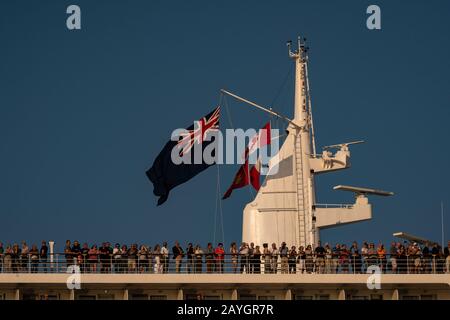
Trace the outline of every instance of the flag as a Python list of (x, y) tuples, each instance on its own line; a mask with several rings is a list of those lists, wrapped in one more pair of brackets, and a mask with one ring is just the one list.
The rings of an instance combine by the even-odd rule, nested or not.
[[(164, 147), (155, 160), (151, 168), (146, 171), (146, 175), (153, 184), (154, 188), (153, 193), (159, 197), (157, 205), (162, 205), (168, 198), (170, 190), (183, 183), (186, 182), (215, 163), (209, 164), (204, 162), (202, 157), (202, 163), (195, 163), (194, 158), (194, 146), (202, 147), (202, 152), (210, 143), (215, 143), (216, 139), (211, 137), (210, 141), (205, 141), (206, 135), (219, 130), (220, 105), (218, 107), (182, 132), (178, 141), (169, 140)], [(173, 148), (177, 148), (179, 155), (185, 157), (190, 157), (190, 163), (175, 164), (172, 160), (172, 152)]]
[(248, 165), (248, 159), (247, 159), (244, 164), (242, 164), (240, 168), (236, 174), (231, 185), (225, 193), (222, 199), (227, 199), (231, 194), (234, 189), (236, 189), (241, 188), (249, 184)]
[(248, 155), (252, 154), (254, 152), (259, 148), (263, 147), (270, 144), (271, 142), (271, 126), (270, 122), (269, 122), (264, 125), (264, 127), (259, 130), (259, 133), (254, 135), (250, 141), (248, 147)]
[(241, 188), (250, 184), (251, 184), (257, 192), (260, 188), (260, 183), (261, 161), (262, 160), (258, 159), (256, 164), (249, 169), (249, 155), (256, 151), (259, 148), (271, 144), (271, 126), (269, 121), (260, 131), (251, 138), (249, 143), (245, 150), (243, 157), (244, 161), (245, 161), (236, 174), (232, 183), (222, 198), (223, 199), (227, 199), (231, 194), (234, 189)]
[[(250, 141), (248, 148), (248, 150), (246, 150), (245, 157), (247, 157), (258, 149), (267, 145), (271, 145), (271, 125), (268, 121), (264, 126)], [(251, 167), (249, 173), (250, 183), (256, 191), (259, 191), (260, 187), (261, 162), (259, 157), (256, 164)]]
[(250, 182), (256, 191), (259, 191), (260, 187), (260, 178), (261, 166), (261, 162), (259, 158), (257, 162), (257, 163), (251, 168), (249, 174), (250, 178)]

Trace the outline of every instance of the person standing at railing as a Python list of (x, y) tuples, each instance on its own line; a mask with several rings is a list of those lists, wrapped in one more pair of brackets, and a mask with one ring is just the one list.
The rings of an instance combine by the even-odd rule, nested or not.
[(444, 248), (444, 252), (445, 266), (445, 273), (449, 274), (450, 272), (450, 241), (448, 241), (447, 245), (448, 246)]
[(223, 273), (224, 267), (224, 258), (225, 252), (222, 243), (219, 243), (217, 248), (215, 250), (216, 268), (216, 272), (219, 273)]
[(156, 244), (153, 250), (154, 264), (154, 265), (149, 267), (153, 267), (154, 273), (161, 274), (163, 269), (163, 267), (161, 261), (161, 248), (159, 244)]
[(204, 253), (202, 249), (199, 244), (197, 244), (194, 249), (195, 265), (195, 273), (200, 274), (202, 273), (203, 261), (203, 255)]
[(100, 272), (103, 273), (108, 273), (108, 269), (109, 255), (109, 250), (108, 250), (106, 242), (103, 242), (101, 247), (99, 249), (100, 267)]
[(418, 274), (421, 273), (422, 263), (422, 252), (420, 246), (416, 243), (415, 242), (414, 259), (414, 273)]
[(397, 273), (397, 244), (394, 242), (392, 242), (389, 251), (389, 261), (390, 269), (393, 274)]
[(397, 257), (398, 273), (402, 274), (407, 272), (407, 261), (406, 250), (404, 246), (405, 245), (399, 244), (398, 249)]
[(128, 249), (127, 245), (123, 244), (121, 248), (121, 252), (120, 267), (120, 273), (127, 273), (128, 271)]
[(73, 257), (73, 265), (79, 265), (81, 270), (82, 256), (81, 251), (81, 247), (78, 241), (76, 240), (75, 240), (71, 249)]
[(254, 273), (254, 253), (255, 247), (253, 242), (251, 242), (248, 251), (248, 263), (246, 267), (247, 269), (247, 273)]
[(98, 256), (98, 252), (97, 245), (95, 245), (95, 244), (91, 246), (91, 248), (88, 253), (88, 257), (89, 271), (92, 273), (96, 273), (97, 271)]
[(437, 272), (440, 273), (445, 273), (445, 260), (443, 251), (441, 245), (438, 244), (438, 253), (439, 251), (438, 258), (439, 256), (438, 263), (438, 267)]
[(148, 249), (145, 245), (141, 245), (139, 250), (138, 257), (139, 272), (142, 273), (144, 273), (148, 271), (149, 263), (149, 254)]
[(407, 250), (407, 256), (408, 268), (408, 272), (409, 274), (413, 274), (416, 273), (416, 265), (415, 267), (416, 261), (416, 248), (417, 244), (415, 243), (410, 243)]
[(323, 271), (327, 274), (331, 274), (332, 272), (332, 250), (329, 244), (327, 243), (325, 243), (325, 248), (324, 246), (325, 252), (325, 271)]
[(430, 245), (427, 241), (422, 249), (422, 271), (427, 274), (430, 273), (430, 267), (431, 261), (430, 257), (431, 257), (429, 246)]
[(271, 253), (268, 247), (268, 243), (264, 243), (263, 246), (263, 253), (262, 251), (263, 257), (262, 255), (264, 262), (264, 274), (268, 274), (271, 273)]
[(345, 244), (342, 244), (340, 254), (341, 254), (340, 259), (341, 271), (344, 273), (349, 273), (349, 264), (350, 252)]
[(16, 243), (15, 243), (12, 248), (12, 256), (11, 254), (12, 260), (12, 270), (15, 274), (16, 273), (20, 272), (20, 262), (21, 250), (18, 244)]
[(298, 266), (297, 264), (297, 269), (301, 274), (305, 273), (306, 267), (306, 256), (305, 251), (303, 246), (300, 246), (298, 252), (298, 256), (297, 260)]
[(231, 259), (231, 272), (235, 274), (237, 273), (238, 267), (238, 251), (237, 247), (236, 242), (232, 242), (229, 251)]
[(288, 259), (288, 272), (291, 274), (296, 274), (297, 269), (296, 266), (297, 258), (297, 254), (296, 247), (294, 246), (292, 246), (289, 252)]
[(121, 263), (122, 258), (120, 244), (118, 243), (116, 243), (113, 249), (112, 256), (113, 254), (113, 263), (114, 267), (113, 268), (115, 273), (120, 273)]
[(39, 260), (39, 249), (38, 249), (36, 244), (33, 244), (31, 249), (29, 253), (31, 261), (31, 273), (36, 273), (38, 272)]
[(321, 245), (321, 241), (318, 241), (318, 244), (314, 251), (316, 258), (316, 273), (321, 274), (325, 273), (324, 272), (325, 262), (325, 248)]
[(338, 273), (339, 266), (339, 262), (340, 252), (341, 248), (339, 243), (338, 243), (333, 247), (332, 252), (332, 273), (334, 274)]
[(21, 262), (21, 272), (30, 272), (29, 267), (29, 248), (26, 242), (24, 241), (22, 241), (21, 256), (20, 255)]
[(3, 263), (4, 251), (3, 244), (4, 243), (0, 242), (0, 273), (4, 272), (3, 271)]
[(386, 251), (383, 244), (381, 243), (380, 242), (377, 248), (377, 253), (378, 257), (379, 265), (380, 268), (382, 273), (384, 273), (386, 268)]
[(151, 245), (146, 245), (147, 250), (148, 254), (147, 252), (148, 261), (147, 259), (148, 267), (148, 272), (151, 273), (156, 273), (155, 270), (155, 265), (154, 248), (153, 249)]
[(190, 273), (194, 271), (194, 248), (192, 243), (189, 243), (187, 249), (186, 248), (187, 262), (187, 272)]
[(285, 242), (282, 242), (281, 246), (280, 247), (279, 252), (281, 263), (281, 272), (282, 274), (286, 274), (289, 272), (289, 268), (288, 261), (289, 250)]
[(377, 251), (375, 247), (374, 243), (370, 243), (367, 254), (368, 255), (367, 262), (368, 266), (367, 267), (373, 266), (377, 266), (377, 260), (378, 256)]
[(167, 242), (163, 242), (163, 244), (161, 248), (161, 254), (162, 272), (164, 273), (168, 273), (169, 259), (169, 252)]
[(279, 251), (275, 243), (272, 243), (271, 256), (271, 269), (272, 273), (276, 274), (278, 270), (278, 263)]
[(12, 249), (10, 245), (8, 244), (6, 247), (6, 249), (3, 256), (3, 273), (9, 273), (13, 272), (12, 263)]
[(43, 273), (47, 273), (47, 269), (48, 253), (48, 249), (46, 241), (43, 240), (41, 243), (41, 247), (39, 252), (39, 256), (41, 265), (41, 270)]
[(215, 263), (214, 256), (214, 247), (213, 249), (212, 243), (209, 242), (207, 245), (206, 252), (205, 250), (206, 268), (206, 272), (208, 273), (212, 273), (214, 270), (214, 261)]
[(174, 260), (175, 258), (175, 271), (176, 273), (180, 273), (182, 265), (182, 260), (184, 256), (184, 252), (180, 245), (178, 241), (177, 242), (176, 240), (175, 245), (172, 249), (173, 255)]
[(306, 258), (305, 262), (306, 268), (306, 273), (310, 274), (313, 272), (314, 264), (313, 255), (313, 251), (311, 245), (307, 245), (306, 249), (305, 250), (305, 254)]
[(249, 272), (248, 267), (248, 259), (249, 249), (247, 243), (243, 242), (242, 243), (239, 249), (240, 265), (240, 273), (244, 273), (244, 270), (247, 274)]
[(362, 265), (363, 273), (367, 271), (368, 265), (368, 250), (369, 252), (368, 243), (365, 241), (364, 241), (361, 249)]
[(138, 252), (137, 244), (132, 244), (127, 253), (128, 267), (128, 271), (129, 273), (133, 273), (137, 272), (137, 268)]
[(351, 259), (352, 270), (354, 274), (358, 274), (361, 273), (361, 257), (359, 252), (358, 245), (356, 241), (353, 241), (352, 245), (350, 249), (350, 253)]
[(435, 274), (437, 273), (438, 267), (439, 255), (440, 251), (437, 243), (434, 243), (434, 244), (431, 251), (432, 259), (432, 273)]
[(253, 251), (254, 268), (253, 270), (255, 274), (260, 274), (261, 272), (261, 258), (262, 252), (261, 254), (260, 246), (256, 246), (254, 252)]
[(64, 251), (66, 264), (66, 268), (73, 264), (73, 257), (71, 249), (71, 242), (70, 240), (66, 240)]

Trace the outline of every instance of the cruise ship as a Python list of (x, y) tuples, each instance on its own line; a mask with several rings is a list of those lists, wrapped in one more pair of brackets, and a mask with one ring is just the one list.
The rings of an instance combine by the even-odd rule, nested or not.
[[(329, 266), (333, 257), (313, 257), (311, 270), (306, 271), (295, 261), (295, 272), (284, 270), (286, 262), (279, 255), (269, 265), (263, 256), (254, 261), (242, 262), (243, 257), (225, 254), (221, 267), (217, 269), (215, 263), (208, 271), (208, 257), (202, 256), (193, 262), (183, 258), (180, 269), (175, 271), (175, 259), (169, 254), (166, 267), (160, 268), (162, 257), (153, 257), (144, 265), (138, 263), (130, 268), (112, 256), (110, 261), (102, 260), (93, 263), (53, 251), (54, 242), (50, 242), (48, 261), (34, 263), (30, 258), (16, 266), (6, 265), (4, 259), (0, 276), (0, 300), (190, 300), (194, 299), (215, 300), (411, 300), (450, 299), (450, 277), (446, 256), (430, 255), (426, 257), (407, 256), (397, 264), (405, 263), (401, 271), (391, 272), (389, 253), (381, 261), (362, 258), (362, 266), (356, 265), (355, 260), (350, 259), (348, 270)], [(315, 176), (350, 168), (350, 146), (363, 141), (346, 142), (324, 147), (322, 152), (317, 153), (314, 136), (314, 127), (308, 78), (308, 49), (303, 38), (299, 38), (294, 45), (288, 41), (288, 53), (295, 66), (294, 118), (290, 119), (272, 109), (262, 106), (223, 89), (222, 93), (237, 99), (287, 122), (287, 136), (276, 158), (276, 163), (271, 161), (269, 168), (277, 166), (278, 172), (268, 176), (253, 200), (244, 207), (243, 214), (242, 242), (260, 245), (285, 242), (298, 248), (310, 245), (317, 247), (320, 241), (320, 230), (372, 219), (372, 207), (368, 198), (372, 196), (394, 196), (393, 192), (373, 188), (339, 185), (334, 189), (355, 193), (355, 203), (336, 205), (316, 203)], [(404, 234), (398, 234), (404, 238), (423, 245), (432, 245), (431, 241)], [(324, 258), (323, 266), (318, 263), (318, 258)]]

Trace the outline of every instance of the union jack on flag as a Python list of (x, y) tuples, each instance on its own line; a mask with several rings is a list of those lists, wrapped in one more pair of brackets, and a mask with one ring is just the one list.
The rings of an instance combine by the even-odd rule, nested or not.
[(220, 105), (215, 110), (210, 113), (199, 120), (194, 122), (194, 125), (180, 133), (181, 139), (178, 141), (177, 146), (180, 150), (179, 154), (182, 156), (190, 151), (195, 143), (202, 144), (204, 140), (209, 132), (214, 132), (219, 130)]

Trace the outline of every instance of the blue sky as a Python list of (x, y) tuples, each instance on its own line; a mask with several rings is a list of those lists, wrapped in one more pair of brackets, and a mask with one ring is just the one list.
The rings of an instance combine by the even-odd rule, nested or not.
[[(374, 213), (373, 220), (321, 232), (323, 242), (390, 241), (394, 231), (404, 231), (437, 240), (441, 240), (440, 201), (446, 206), (446, 239), (450, 234), (449, 168), (450, 106), (450, 42), (449, 33), (450, 5), (448, 1), (232, 1), (4, 1), (0, 2), (0, 222), (0, 242), (55, 240), (59, 249), (65, 239), (94, 242), (142, 242), (154, 244), (164, 240), (205, 243), (213, 239), (222, 240), (215, 218), (217, 168), (211, 168), (173, 191), (167, 203), (157, 208), (151, 185), (144, 174), (175, 128), (185, 127), (211, 110), (219, 101), (219, 88), (226, 88), (250, 99), (292, 115), (292, 79), (277, 93), (293, 63), (287, 58), (285, 42), (301, 34), (308, 38), (310, 49), (310, 76), (317, 141), (319, 146), (360, 139), (368, 142), (352, 147), (352, 169), (317, 178), (317, 196), (320, 203), (350, 203), (353, 195), (332, 190), (333, 185), (344, 184), (372, 187), (394, 191), (396, 195), (390, 198), (372, 198)], [(250, 190), (237, 190), (223, 205), (225, 242), (241, 239), (242, 208), (252, 199)], [(259, 127), (268, 120), (267, 116), (228, 98), (234, 128)], [(66, 7), (71, 4), (80, 5), (82, 14), (82, 30), (70, 31), (66, 28)], [(366, 9), (371, 3), (381, 6), (382, 30), (371, 31), (366, 28)], [(220, 166), (222, 192), (229, 184), (238, 166)], [(225, 116), (222, 120), (222, 128), (231, 127)]]

